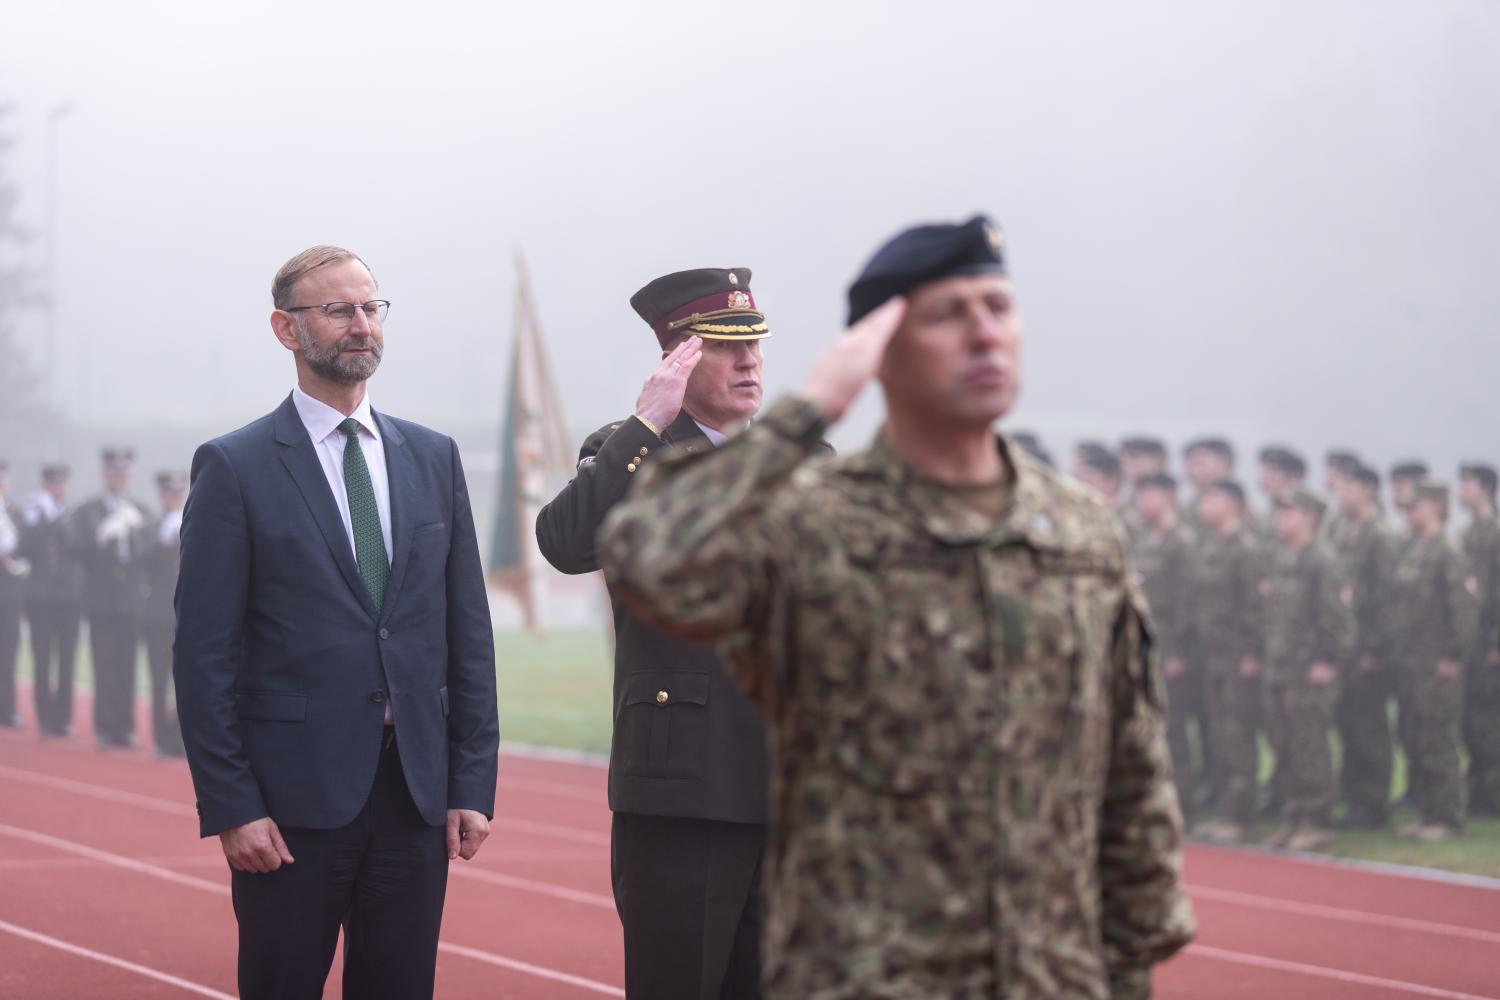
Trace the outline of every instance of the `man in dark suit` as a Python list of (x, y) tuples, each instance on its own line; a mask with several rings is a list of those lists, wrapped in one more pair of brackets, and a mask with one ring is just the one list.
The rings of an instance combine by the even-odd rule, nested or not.
[[(757, 714), (725, 675), (716, 652), (687, 644), (646, 625), (615, 599), (614, 729), (609, 778), (614, 892), (624, 931), (627, 996), (652, 1000), (759, 997), (760, 869), (767, 818), (765, 730)], [(594, 536), (609, 510), (624, 496), (638, 468), (671, 448), (692, 451), (714, 447), (747, 424), (761, 403), (761, 340), (770, 333), (750, 294), (750, 270), (705, 268), (665, 275), (636, 292), (630, 303), (656, 334), (663, 357), (643, 387), (633, 416), (595, 431), (582, 445), (576, 478), (538, 514), (537, 533), (541, 551), (556, 569), (577, 574), (599, 569)]]
[(197, 449), (182, 527), (174, 663), (179, 713), (204, 836), (218, 834), (230, 865), (239, 936), (239, 990), (243, 998), (320, 998), (342, 925), (345, 997), (430, 998), (449, 860), (475, 856), (493, 813), (498, 745), (493, 640), (470, 503), (456, 445), (448, 436), (371, 410), (364, 385), (381, 360), (386, 302), (364, 262), (348, 250), (320, 245), (293, 257), (275, 276), (271, 322), (278, 341), (296, 357), (297, 387), (275, 412)]
[(156, 477), (161, 514), (146, 531), (146, 546), (142, 564), (145, 586), (145, 600), (142, 618), (142, 635), (147, 649), (150, 679), (153, 746), (159, 758), (183, 756), (181, 735), (174, 710), (167, 704), (171, 677), (173, 632), (175, 624), (174, 597), (180, 562), (180, 533), (188, 483), (188, 476), (180, 470), (160, 471)]
[(42, 489), (31, 496), (23, 508), (18, 553), (30, 566), (25, 603), (33, 660), (33, 693), (40, 735), (44, 738), (68, 738), (72, 735), (73, 681), (80, 620), (80, 568), (72, 543), (67, 492), (70, 471), (66, 465), (52, 464), (41, 468)]
[(136, 671), (145, 588), (142, 561), (145, 556), (148, 518), (143, 504), (129, 494), (134, 455), (128, 448), (105, 447), (101, 456), (103, 493), (80, 505), (73, 514), (70, 529), (73, 549), (81, 565), (83, 612), (89, 623), (89, 641), (94, 677), (94, 728), (97, 746), (103, 750), (137, 747), (134, 735)]

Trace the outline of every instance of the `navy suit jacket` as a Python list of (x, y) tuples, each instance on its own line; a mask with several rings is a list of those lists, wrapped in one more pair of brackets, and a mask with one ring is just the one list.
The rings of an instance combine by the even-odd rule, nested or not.
[(377, 612), (359, 574), (352, 548), (310, 438), (289, 398), (271, 414), (197, 449), (183, 521), (173, 663), (178, 709), (204, 837), (267, 816), (284, 826), (332, 830), (352, 821), (366, 802), (378, 762), (386, 701), (391, 701), (405, 777), (416, 806), (427, 823), (441, 826), (450, 807), (494, 814), (498, 741), (493, 638), (472, 513), (457, 447), (451, 439), (419, 425), (374, 413), (384, 444), (390, 492), (392, 567), (383, 605)]

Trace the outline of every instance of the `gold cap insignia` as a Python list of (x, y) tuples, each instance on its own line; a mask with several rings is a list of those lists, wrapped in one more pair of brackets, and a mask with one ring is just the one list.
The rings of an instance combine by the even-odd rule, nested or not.
[(738, 285), (738, 278), (736, 273), (731, 270), (728, 274), (728, 282), (732, 285)]
[(742, 291), (734, 291), (729, 294), (728, 299), (728, 308), (733, 309), (749, 309), (751, 306), (751, 301), (748, 295)]
[(986, 237), (990, 247), (995, 253), (1000, 253), (1003, 248), (1004, 242), (1003, 236), (1000, 231), (992, 227), (986, 227)]

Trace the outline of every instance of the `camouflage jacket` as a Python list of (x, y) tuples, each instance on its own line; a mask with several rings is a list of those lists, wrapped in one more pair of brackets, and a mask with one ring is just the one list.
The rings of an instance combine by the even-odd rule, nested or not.
[(1349, 666), (1354, 646), (1354, 621), (1351, 592), (1336, 556), (1321, 542), (1316, 540), (1297, 551), (1282, 545), (1274, 557), (1266, 587), (1266, 621), (1265, 674), (1268, 680), (1293, 684), (1304, 681), (1308, 667), (1319, 661), (1343, 670)]
[(1478, 622), (1477, 581), (1467, 573), (1461, 553), (1447, 537), (1440, 534), (1428, 539), (1410, 538), (1403, 546), (1392, 578), (1391, 611), (1394, 647), (1401, 668), (1423, 670), (1445, 658), (1464, 664), (1471, 653)]
[(866, 451), (830, 461), (809, 461), (823, 423), (814, 406), (793, 397), (768, 408), (752, 429), (711, 454), (674, 458), (651, 468), (605, 523), (599, 543), (610, 582), (643, 616), (682, 636), (719, 640), (731, 670), (767, 718), (772, 750), (772, 824), (767, 847), (765, 972), (768, 995), (795, 1000), (916, 997), (1094, 998), (1146, 996), (1151, 966), (1191, 939), (1194, 917), (1179, 882), (1181, 819), (1170, 777), (1157, 675), (1141, 598), (1128, 583), (1123, 547), (1111, 513), (1101, 502), (1007, 443), (1000, 448), (1015, 476), (1007, 513), (996, 522), (956, 503), (940, 485), (921, 479), (882, 440)]
[(1479, 603), (1478, 624), (1475, 653), (1480, 656), (1486, 656), (1500, 644), (1500, 522), (1493, 518), (1471, 521), (1460, 537), (1460, 545), (1476, 583)]
[(1192, 554), (1193, 539), (1189, 530), (1180, 524), (1159, 533), (1141, 523), (1128, 537), (1136, 578), (1146, 595), (1161, 657), (1183, 656), (1189, 624), (1184, 612), (1188, 602), (1188, 576)]
[(1261, 656), (1264, 636), (1264, 581), (1266, 573), (1263, 549), (1249, 529), (1244, 527), (1225, 538), (1205, 528), (1200, 531), (1189, 562), (1187, 598), (1183, 614), (1187, 622), (1186, 643), (1189, 661), (1196, 666), (1227, 669), (1245, 657)]
[(1381, 518), (1376, 517), (1361, 523), (1343, 517), (1336, 531), (1324, 536), (1332, 545), (1350, 589), (1355, 624), (1354, 657), (1373, 656), (1380, 667), (1389, 659), (1392, 638), (1390, 634), (1389, 594), (1396, 556), (1396, 540)]

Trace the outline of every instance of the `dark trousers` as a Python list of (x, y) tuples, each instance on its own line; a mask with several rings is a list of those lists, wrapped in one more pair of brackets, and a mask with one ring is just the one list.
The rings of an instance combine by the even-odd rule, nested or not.
[[(14, 586), (0, 581), (0, 588), (7, 588), (10, 592), (0, 591), (0, 727), (15, 724), (17, 715), (16, 682), (16, 669), (19, 646), (20, 624), (20, 604), (14, 593)], [(0, 566), (0, 575), (8, 572)]]
[(760, 942), (762, 926), (761, 864), (766, 838), (766, 826), (615, 812), (612, 829), (612, 872), (615, 897), (624, 932), (626, 995), (633, 1000), (753, 1000), (760, 997)]
[(94, 704), (94, 725), (96, 736), (102, 740), (122, 741), (132, 735), (134, 728), (134, 699), (138, 644), (138, 628), (135, 620), (127, 616), (102, 613), (90, 618), (89, 633), (95, 685)]
[(27, 609), (34, 669), (33, 691), (39, 728), (44, 732), (59, 732), (72, 722), (73, 684), (80, 616), (74, 609), (65, 605), (42, 603)]
[(448, 870), (444, 828), (428, 826), (417, 811), (406, 784), (392, 730), (386, 728), (380, 761), (368, 801), (352, 823), (336, 830), (280, 829), (295, 862), (270, 873), (232, 873), (233, 903), (239, 926), (238, 986), (242, 1000), (320, 1000), (342, 926), (345, 935), (343, 995), (347, 1000), (414, 1000), (433, 996), (437, 948)]
[(169, 625), (147, 625), (143, 630), (150, 672), (151, 710), (154, 746), (159, 754), (182, 754), (182, 738), (175, 710), (175, 698), (168, 700), (172, 685), (172, 659), (173, 627)]

